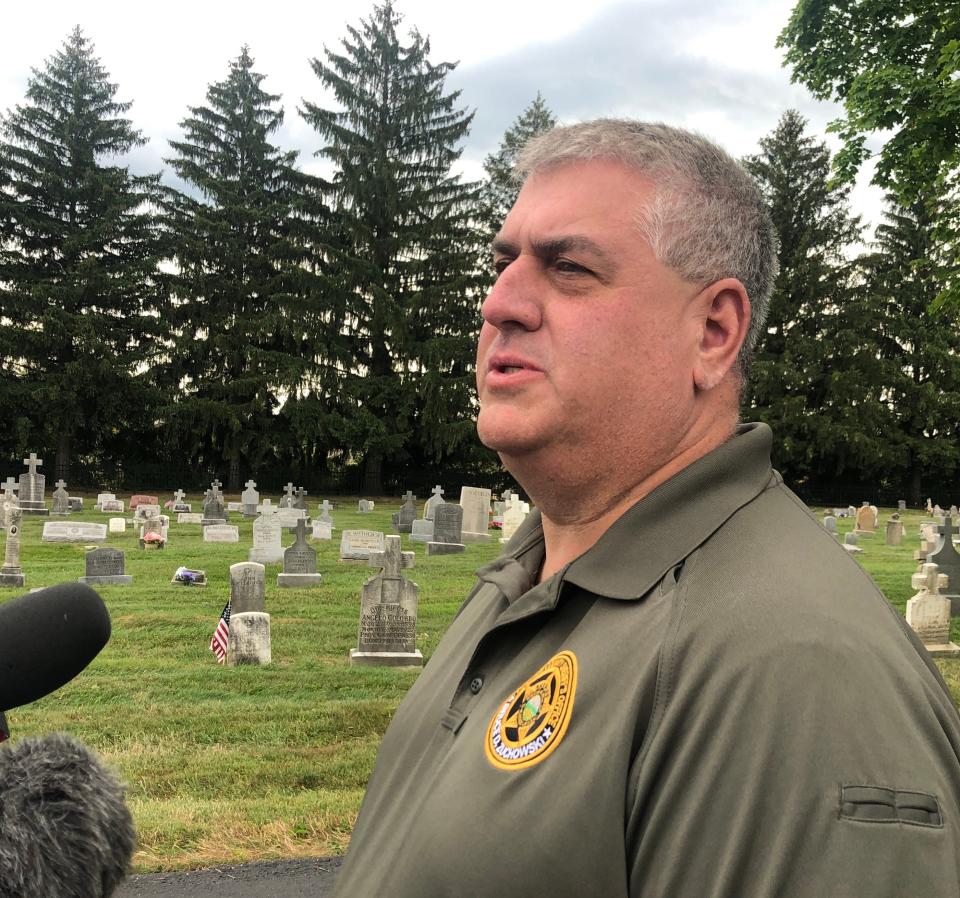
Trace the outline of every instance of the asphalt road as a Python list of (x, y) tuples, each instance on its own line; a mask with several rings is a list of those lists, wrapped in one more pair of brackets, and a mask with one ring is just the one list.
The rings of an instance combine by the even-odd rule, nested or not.
[(314, 858), (308, 859), (272, 861), (243, 865), (231, 865), (181, 873), (142, 874), (129, 877), (114, 894), (114, 898), (329, 898), (332, 894), (335, 878), (342, 858)]

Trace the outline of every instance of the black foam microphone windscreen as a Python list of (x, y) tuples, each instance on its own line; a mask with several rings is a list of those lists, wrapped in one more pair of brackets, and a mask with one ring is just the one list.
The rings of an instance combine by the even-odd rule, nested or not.
[(62, 686), (83, 670), (105, 645), (110, 635), (110, 618), (103, 601), (95, 591), (81, 583), (65, 583), (16, 598), (0, 607), (0, 712), (34, 701)]

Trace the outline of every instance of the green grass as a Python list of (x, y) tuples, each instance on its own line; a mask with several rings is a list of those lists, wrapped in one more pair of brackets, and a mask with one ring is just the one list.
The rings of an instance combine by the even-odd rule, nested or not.
[[(394, 710), (417, 675), (415, 670), (349, 667), (348, 652), (356, 643), (361, 584), (376, 572), (364, 565), (338, 562), (339, 536), (345, 527), (390, 531), (390, 514), (399, 508), (399, 500), (379, 500), (375, 513), (358, 515), (355, 500), (344, 499), (335, 513), (334, 541), (314, 543), (324, 584), (316, 590), (278, 589), (275, 577), (281, 565), (267, 565), (267, 609), (271, 615), (272, 666), (231, 668), (217, 664), (207, 645), (229, 591), (229, 564), (245, 560), (252, 541), (252, 522), (230, 515), (240, 528), (240, 544), (203, 544), (200, 526), (171, 524), (168, 548), (140, 550), (133, 530), (110, 536), (105, 544), (126, 549), (126, 571), (135, 578), (131, 587), (99, 587), (113, 620), (113, 638), (86, 671), (55, 693), (7, 715), (15, 737), (67, 729), (98, 749), (125, 779), (141, 842), (134, 862), (138, 871), (185, 868), (258, 859), (337, 854), (345, 849), (382, 734)], [(499, 543), (469, 545), (465, 554), (425, 558), (424, 547), (403, 537), (403, 545), (417, 552), (416, 567), (405, 573), (421, 586), (417, 643), (427, 660), (473, 581), (473, 571), (499, 553)], [(910, 595), (920, 513), (907, 513), (904, 546), (885, 547), (882, 533), (860, 541), (866, 552), (858, 558), (901, 614)], [(40, 543), (43, 519), (24, 516), (22, 561), (29, 589), (74, 579), (84, 573), (84, 546)], [(178, 587), (168, 582), (179, 564), (206, 569), (210, 584), (206, 589)], [(938, 662), (956, 697), (960, 697), (960, 661)], [(88, 511), (73, 514), (69, 520), (105, 521), (113, 515)], [(7, 589), (0, 591), (0, 603), (21, 592)], [(841, 533), (850, 529), (853, 522), (840, 520)]]

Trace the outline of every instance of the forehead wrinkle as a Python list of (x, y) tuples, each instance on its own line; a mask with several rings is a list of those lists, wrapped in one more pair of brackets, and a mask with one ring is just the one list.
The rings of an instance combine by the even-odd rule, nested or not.
[[(569, 252), (584, 252), (593, 256), (606, 265), (613, 265), (613, 260), (607, 251), (592, 239), (586, 236), (575, 234), (549, 238), (535, 238), (531, 240), (532, 252), (540, 259), (552, 259)], [(498, 235), (491, 243), (491, 248), (494, 254), (509, 256), (517, 256), (520, 250), (517, 243)]]

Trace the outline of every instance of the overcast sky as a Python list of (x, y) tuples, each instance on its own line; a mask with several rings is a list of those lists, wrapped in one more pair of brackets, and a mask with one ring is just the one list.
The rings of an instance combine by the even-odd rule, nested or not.
[[(505, 130), (540, 91), (557, 117), (564, 122), (611, 115), (652, 119), (693, 128), (713, 138), (737, 156), (758, 151), (758, 139), (771, 131), (784, 110), (796, 107), (809, 121), (809, 132), (837, 146), (824, 132), (838, 108), (812, 100), (804, 88), (792, 84), (774, 42), (794, 6), (792, 0), (595, 0), (590, 4), (568, 0), (515, 0), (511, 3), (482, 3), (471, 0), (396, 0), (395, 7), (404, 17), (403, 27), (414, 27), (431, 38), (431, 61), (457, 61), (448, 86), (462, 90), (462, 105), (476, 113), (464, 150), (463, 171), (478, 178), (484, 156), (496, 148)], [(150, 142), (131, 156), (130, 166), (139, 172), (159, 171), (189, 106), (202, 104), (208, 84), (226, 78), (228, 64), (247, 42), (268, 91), (281, 95), (287, 118), (276, 142), (300, 152), (300, 165), (315, 172), (323, 170), (313, 156), (320, 140), (296, 111), (303, 98), (319, 104), (329, 102), (308, 62), (326, 47), (338, 51), (347, 26), (368, 15), (373, 2), (216, 2), (169, 0), (162, 5), (113, 2), (37, 0), (31, 3), (4, 4), (0, 49), (0, 112), (22, 102), (30, 73), (55, 52), (76, 23), (82, 27), (119, 90), (117, 99), (134, 101), (129, 116)], [(873, 224), (879, 216), (879, 192), (867, 186), (868, 170), (853, 193), (853, 209)]]

